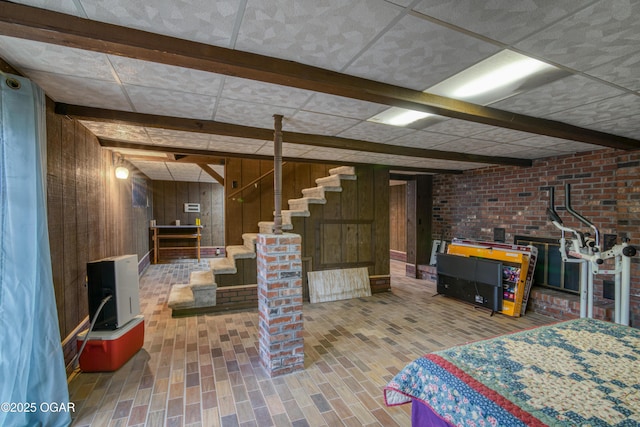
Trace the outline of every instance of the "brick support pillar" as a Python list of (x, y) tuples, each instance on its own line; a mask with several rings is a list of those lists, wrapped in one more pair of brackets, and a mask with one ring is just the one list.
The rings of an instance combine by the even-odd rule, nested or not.
[(257, 240), (258, 296), (259, 318), (259, 349), (261, 363), (271, 377), (286, 374), (304, 369), (304, 351), (302, 305), (302, 284), (301, 235), (288, 234), (259, 234)]

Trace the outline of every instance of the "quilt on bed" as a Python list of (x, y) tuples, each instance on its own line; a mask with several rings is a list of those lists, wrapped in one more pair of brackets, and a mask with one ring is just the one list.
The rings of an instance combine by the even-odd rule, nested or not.
[(576, 319), (460, 346), (426, 355), (408, 364), (384, 389), (385, 403), (390, 406), (406, 403), (414, 399), (424, 402), (438, 415), (453, 425), (466, 426), (640, 426), (640, 330), (594, 319)]

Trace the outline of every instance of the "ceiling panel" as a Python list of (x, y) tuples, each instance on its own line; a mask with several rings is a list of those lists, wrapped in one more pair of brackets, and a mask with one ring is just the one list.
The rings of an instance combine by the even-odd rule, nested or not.
[(511, 44), (549, 25), (592, 2), (594, 0), (496, 0), (480, 2), (476, 0), (424, 0), (417, 5), (414, 10), (432, 17), (507, 44)]
[(167, 90), (205, 95), (217, 96), (223, 77), (217, 74), (202, 71), (122, 57), (112, 55), (108, 57), (121, 83), (140, 87), (163, 88)]
[[(472, 0), (223, 0), (115, 0), (108, 2), (96, 0), (17, 0), (21, 3), (169, 36), (234, 49), (238, 55), (252, 52), (346, 74), (342, 76), (320, 71), (320, 76), (330, 76), (328, 81), (309, 80), (307, 88), (316, 86), (317, 92), (287, 86), (287, 79), (272, 83), (238, 77), (243, 74), (225, 70), (226, 64), (217, 64), (219, 74), (114, 55), (109, 48), (100, 53), (0, 35), (0, 57), (40, 85), (54, 101), (91, 107), (219, 122), (271, 130), (274, 126), (274, 114), (284, 115), (283, 130), (316, 136), (350, 138), (364, 148), (367, 141), (385, 144), (395, 150), (406, 147), (499, 157), (534, 159), (602, 148), (600, 146), (510, 129), (455, 118), (435, 117), (403, 128), (365, 121), (388, 108), (388, 97), (409, 102), (423, 94), (406, 95), (403, 89), (424, 90), (506, 48), (558, 65), (571, 76), (552, 82), (540, 80), (540, 86), (523, 85), (524, 91), (492, 104), (492, 108), (528, 116), (610, 133), (610, 141), (622, 136), (640, 140), (640, 2), (624, 0), (493, 0), (485, 3)], [(85, 119), (81, 122), (100, 138), (175, 149), (271, 155), (274, 142), (243, 138), (105, 123)], [(328, 161), (386, 164), (395, 167), (414, 167), (468, 170), (489, 164), (442, 160), (285, 143), (285, 156)], [(162, 179), (213, 179), (197, 167), (160, 165), (139, 163)], [(379, 85), (355, 83), (347, 74), (400, 86), (390, 94), (379, 91)], [(273, 59), (241, 58), (259, 70), (272, 70)], [(207, 46), (197, 46), (192, 62), (207, 58), (211, 51)], [(454, 100), (445, 100), (432, 103), (449, 108)], [(473, 114), (479, 106), (466, 106), (462, 109)], [(292, 76), (292, 81), (308, 78), (304, 73)], [(380, 103), (357, 100), (363, 92), (366, 98)], [(287, 69), (291, 62), (277, 65)]]
[(623, 94), (623, 90), (611, 86), (580, 75), (574, 75), (549, 84), (509, 98), (491, 105), (494, 107), (537, 117), (541, 117), (551, 113), (560, 112), (574, 107), (588, 104)]
[(402, 9), (384, 1), (356, 0), (298, 0), (294, 2), (283, 0), (261, 1), (248, 1), (236, 43), (234, 48), (245, 51), (264, 54), (333, 70), (341, 70), (378, 35), (381, 28), (385, 28), (398, 16)]
[(640, 2), (625, 0), (619, 1), (601, 0), (587, 7), (516, 44), (517, 47), (559, 64), (581, 71), (588, 70), (637, 52), (640, 41)]
[(194, 41), (220, 46), (229, 46), (239, 8), (243, 0), (218, 0), (214, 2), (207, 0), (174, 0), (170, 1), (126, 0), (111, 0), (107, 2), (100, 0), (78, 0), (86, 14), (88, 18), (95, 20)]
[(346, 69), (347, 73), (370, 79), (417, 90), (423, 90), (449, 77), (498, 51), (498, 47), (475, 38), (411, 15), (405, 16), (380, 38)]

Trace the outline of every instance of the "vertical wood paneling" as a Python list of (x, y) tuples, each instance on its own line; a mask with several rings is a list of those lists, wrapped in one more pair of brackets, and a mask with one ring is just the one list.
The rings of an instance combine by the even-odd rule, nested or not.
[(189, 214), (184, 212), (184, 208), (183, 204), (189, 201), (189, 191), (190, 183), (186, 182), (176, 182), (176, 198), (175, 202), (176, 214), (175, 219), (179, 219), (181, 222), (181, 224), (193, 224), (194, 222), (189, 222)]
[[(239, 195), (231, 198), (226, 197), (242, 187), (242, 174), (243, 160), (235, 158), (228, 158), (225, 162), (225, 172), (225, 245), (236, 245), (242, 243), (242, 233), (248, 231), (244, 231), (244, 222), (243, 218), (244, 208), (243, 204), (238, 199), (241, 197)], [(247, 225), (247, 230), (250, 228)]]
[(379, 275), (386, 275), (390, 274), (389, 254), (389, 181), (389, 173), (388, 169), (374, 169), (374, 201), (373, 205), (375, 222), (374, 223), (375, 249), (375, 269), (374, 274)]
[(110, 151), (100, 148), (96, 137), (76, 121), (56, 115), (53, 111), (53, 103), (48, 99), (47, 106), (47, 196), (48, 224), (54, 288), (61, 338), (67, 337), (88, 314), (87, 290), (85, 286), (86, 268), (87, 261), (129, 253), (145, 254), (148, 250), (148, 243), (143, 243), (148, 229), (137, 226), (141, 218), (148, 215), (146, 209), (140, 209), (134, 216), (130, 180), (118, 183), (113, 176), (113, 165)]
[(402, 252), (406, 252), (406, 184), (399, 184), (390, 187), (390, 249)]
[(77, 208), (75, 174), (76, 176), (74, 122), (66, 120), (62, 122), (62, 163), (61, 167), (62, 185), (63, 221), (64, 281), (64, 306), (65, 328), (79, 323), (78, 298), (78, 272), (77, 249)]
[(88, 162), (87, 156), (88, 130), (75, 121), (75, 181), (76, 203), (76, 238), (77, 270), (78, 278), (77, 287), (78, 293), (77, 297), (78, 313), (87, 312), (88, 310), (87, 288), (83, 286), (85, 275), (81, 273), (86, 272), (86, 264), (88, 260), (89, 246), (89, 206), (87, 180), (88, 170), (87, 166)]
[(167, 225), (174, 224), (175, 220), (178, 219), (177, 214), (177, 194), (176, 182), (168, 181), (163, 181), (164, 191), (164, 224)]

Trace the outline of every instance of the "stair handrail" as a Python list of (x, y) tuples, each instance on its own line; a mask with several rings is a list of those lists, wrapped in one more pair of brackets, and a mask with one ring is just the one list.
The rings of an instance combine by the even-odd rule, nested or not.
[[(231, 198), (241, 193), (249, 187), (259, 182), (268, 176), (274, 173), (274, 169), (272, 169), (257, 178), (256, 178), (241, 188), (235, 191), (227, 196), (227, 199)], [(287, 162), (283, 162), (282, 164), (283, 166), (287, 164)]]

